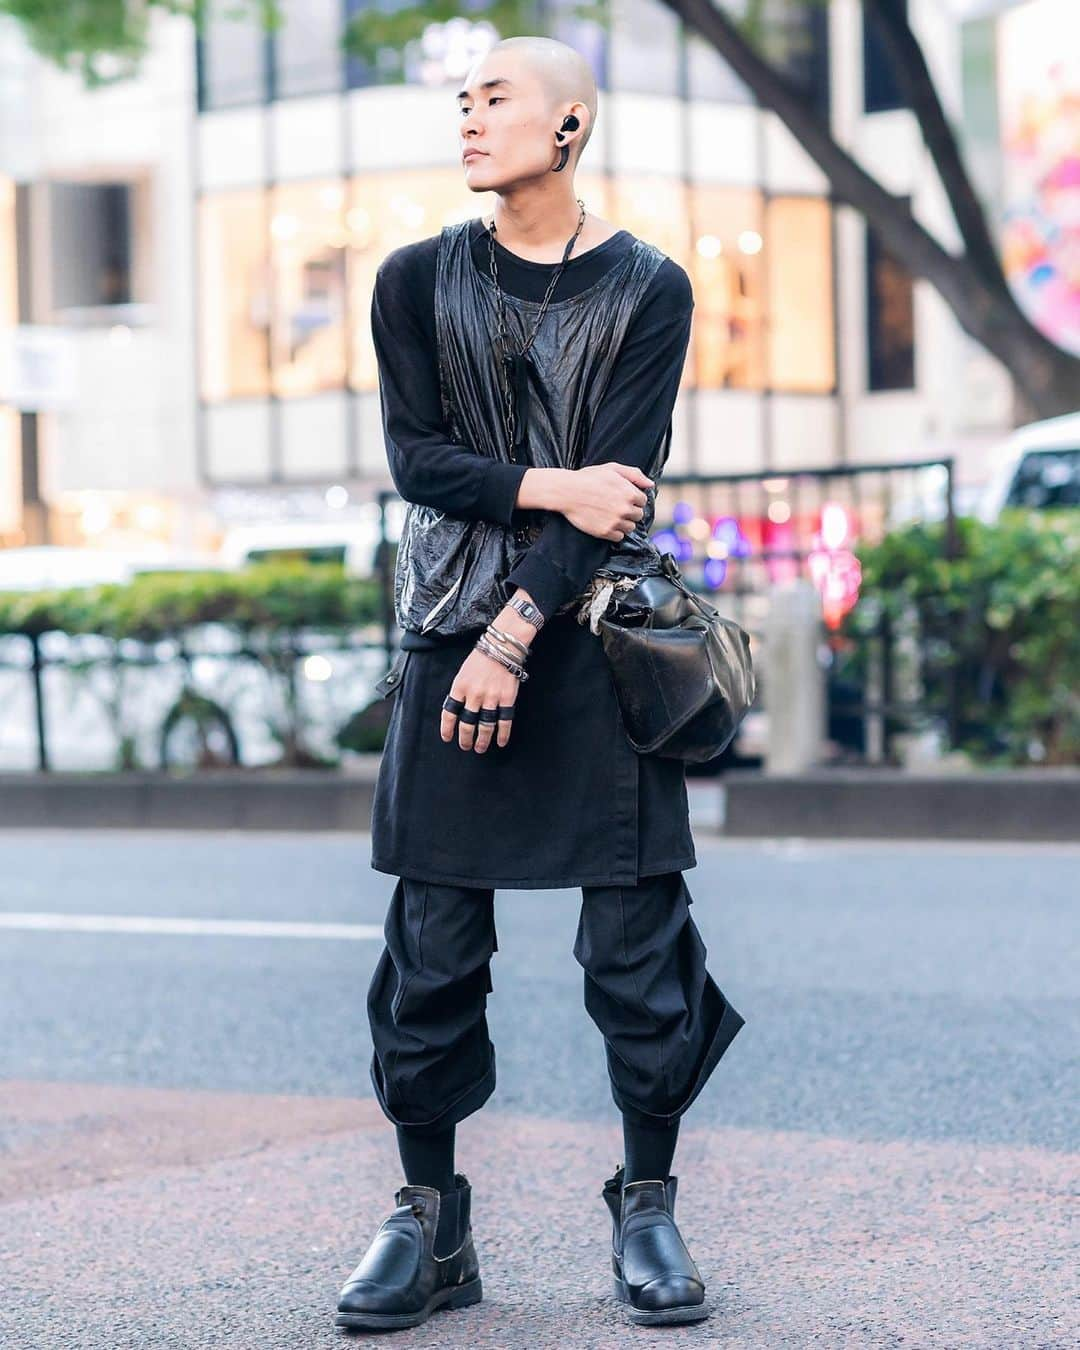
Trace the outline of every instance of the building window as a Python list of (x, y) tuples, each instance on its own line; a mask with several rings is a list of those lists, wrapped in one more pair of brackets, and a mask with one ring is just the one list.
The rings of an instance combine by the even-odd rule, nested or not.
[(272, 311), (271, 358), (273, 392), (285, 398), (344, 387), (346, 350), (345, 290), (346, 260), (345, 186), (339, 179), (280, 185), (272, 189), (270, 226), (274, 295)]
[(134, 299), (132, 225), (134, 186), (127, 183), (74, 183), (54, 182), (49, 185), (52, 308), (58, 313), (129, 304)]
[(824, 4), (807, 4), (805, 0), (762, 0), (760, 12), (763, 23), (760, 47), (762, 53), (803, 95), (821, 119), (828, 120), (830, 99), (830, 68), (828, 34), (828, 6)]
[(274, 35), (274, 93), (276, 97), (317, 94), (337, 91), (342, 88), (344, 75), (344, 55), (342, 44), (345, 21), (343, 0), (278, 0), (283, 22)]
[(13, 547), (26, 543), (26, 539), (23, 530), (20, 422), (18, 412), (0, 405), (0, 548)]
[(680, 89), (680, 22), (677, 15), (658, 0), (609, 0), (610, 22), (610, 79), (612, 89), (621, 92), (635, 92), (676, 96)]
[[(574, 0), (540, 0), (541, 30), (549, 36), (574, 48), (589, 62), (598, 89), (606, 89), (609, 85), (608, 56), (608, 31), (604, 24), (596, 20), (579, 18), (574, 15)], [(603, 0), (606, 20), (611, 18), (607, 0)]]
[[(905, 103), (896, 78), (893, 65), (869, 8), (863, 6), (863, 94), (864, 110), (868, 113), (903, 108)], [(899, 0), (906, 18), (907, 8), (906, 0)]]
[(874, 228), (866, 226), (867, 384), (870, 391), (914, 388), (914, 332), (913, 287), (911, 275), (881, 242)]
[(819, 198), (777, 196), (768, 200), (765, 213), (765, 259), (769, 302), (768, 373), (770, 388), (784, 392), (830, 393), (835, 387), (835, 359), (831, 211), (827, 202)]
[(16, 238), (16, 188), (14, 180), (0, 174), (0, 329), (15, 325), (19, 318), (18, 284)]
[(712, 44), (693, 31), (685, 30), (687, 67), (688, 97), (691, 101), (709, 101), (727, 103), (753, 103), (754, 97), (750, 89), (736, 74)]
[(835, 387), (835, 331), (832, 274), (831, 212), (827, 202), (815, 197), (764, 197), (759, 189), (696, 184), (691, 189), (693, 232), (691, 273), (695, 296), (694, 340), (697, 380), (699, 387), (827, 393)]
[(268, 97), (268, 56), (271, 44), (269, 34), (258, 13), (246, 8), (239, 11), (225, 0), (206, 5), (207, 15), (204, 28), (196, 46), (197, 64), (198, 103), (200, 111), (232, 107), (262, 102)]
[(704, 388), (761, 389), (765, 384), (763, 265), (763, 196), (759, 189), (713, 185), (692, 185), (691, 198), (692, 241), (689, 268), (694, 291), (693, 346), (697, 386)]
[(271, 316), (271, 280), (266, 193), (257, 189), (205, 196), (199, 206), (201, 390), (207, 402), (267, 395), (270, 385), (269, 345)]

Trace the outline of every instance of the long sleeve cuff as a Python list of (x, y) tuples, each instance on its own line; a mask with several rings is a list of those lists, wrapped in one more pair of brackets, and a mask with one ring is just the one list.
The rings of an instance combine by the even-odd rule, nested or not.
[(575, 585), (572, 579), (556, 565), (555, 561), (539, 552), (535, 545), (514, 565), (503, 581), (506, 598), (510, 598), (518, 586), (525, 589), (547, 621), (561, 605), (575, 593)]
[(484, 475), (479, 487), (477, 498), (478, 513), (480, 517), (510, 526), (515, 524), (515, 504), (522, 477), (528, 471), (529, 465), (490, 460), (486, 462)]

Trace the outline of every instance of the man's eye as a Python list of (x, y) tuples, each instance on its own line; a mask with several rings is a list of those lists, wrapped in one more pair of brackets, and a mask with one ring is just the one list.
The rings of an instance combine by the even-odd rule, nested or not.
[[(495, 102), (505, 101), (504, 96), (494, 96), (489, 99), (489, 105)], [(472, 110), (464, 106), (460, 106), (459, 110), (462, 114), (466, 114)]]

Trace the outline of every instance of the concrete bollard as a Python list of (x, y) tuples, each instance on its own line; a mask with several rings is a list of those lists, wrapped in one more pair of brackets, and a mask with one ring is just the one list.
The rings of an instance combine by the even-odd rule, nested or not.
[(826, 677), (819, 656), (822, 634), (822, 613), (819, 593), (810, 581), (799, 579), (774, 585), (769, 591), (769, 608), (765, 626), (764, 701), (769, 725), (764, 767), (766, 774), (794, 774), (806, 771), (819, 763), (827, 728)]

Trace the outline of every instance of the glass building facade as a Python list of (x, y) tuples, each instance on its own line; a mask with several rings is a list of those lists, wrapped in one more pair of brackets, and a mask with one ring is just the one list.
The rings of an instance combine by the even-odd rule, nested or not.
[[(285, 0), (283, 25), (270, 36), (250, 20), (213, 19), (198, 45), (199, 161), (197, 200), (198, 356), (204, 478), (213, 483), (383, 475), (385, 459), (377, 422), (377, 372), (369, 325), (371, 290), (379, 262), (394, 248), (436, 234), (444, 223), (490, 211), (495, 195), (469, 192), (458, 161), (455, 95), (463, 72), (493, 41), (478, 7), (444, 25), (434, 24), (397, 59), (376, 70), (343, 52), (339, 39), (359, 0)], [(721, 58), (658, 0), (609, 0), (606, 25), (568, 17), (556, 0), (545, 0), (536, 30), (571, 43), (591, 60), (600, 93), (598, 124), (574, 183), (589, 210), (657, 245), (689, 272), (696, 300), (680, 410), (710, 392), (829, 400), (836, 390), (835, 229), (829, 196), (771, 113), (763, 112)], [(822, 111), (829, 107), (828, 11), (793, 0), (770, 0), (769, 55)], [(687, 414), (681, 468), (715, 468), (723, 401)], [(797, 458), (797, 446), (765, 448), (762, 466)]]

